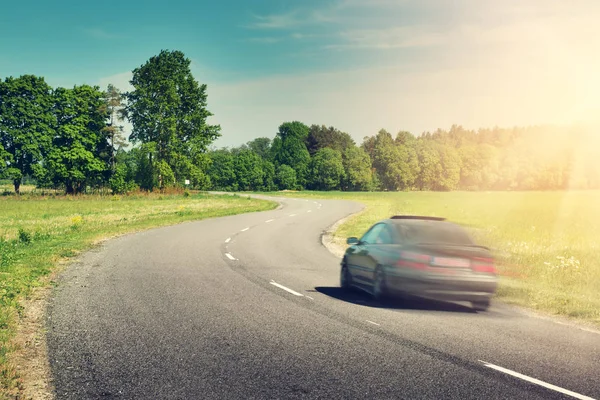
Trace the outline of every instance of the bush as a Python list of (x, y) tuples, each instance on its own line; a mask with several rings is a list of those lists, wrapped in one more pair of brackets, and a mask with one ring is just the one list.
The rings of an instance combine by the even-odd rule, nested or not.
[(32, 238), (32, 234), (24, 229), (23, 228), (19, 228), (18, 233), (18, 237), (20, 242), (23, 243), (28, 244), (31, 242)]

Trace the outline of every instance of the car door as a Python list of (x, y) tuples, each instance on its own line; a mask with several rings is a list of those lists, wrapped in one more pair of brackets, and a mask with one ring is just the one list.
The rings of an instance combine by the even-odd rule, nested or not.
[(354, 270), (353, 273), (353, 278), (362, 283), (369, 283), (371, 278), (369, 273), (372, 262), (370, 256), (371, 246), (376, 242), (379, 232), (382, 228), (383, 224), (376, 224), (367, 231), (360, 240), (348, 262)]
[(375, 270), (378, 265), (384, 266), (389, 264), (390, 260), (394, 258), (392, 254), (394, 251), (394, 236), (390, 226), (384, 223), (382, 223), (379, 230), (376, 232), (376, 236), (372, 239), (372, 243), (368, 246), (366, 258), (366, 278), (369, 282), (373, 282), (375, 277)]

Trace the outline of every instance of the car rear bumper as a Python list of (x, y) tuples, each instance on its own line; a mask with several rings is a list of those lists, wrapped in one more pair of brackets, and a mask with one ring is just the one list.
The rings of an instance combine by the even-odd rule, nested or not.
[(496, 291), (497, 285), (497, 279), (493, 276), (477, 276), (458, 278), (423, 277), (419, 278), (408, 278), (403, 276), (393, 275), (388, 275), (387, 280), (387, 288), (392, 293), (417, 296), (439, 300), (454, 301), (468, 301), (475, 302), (488, 301)]

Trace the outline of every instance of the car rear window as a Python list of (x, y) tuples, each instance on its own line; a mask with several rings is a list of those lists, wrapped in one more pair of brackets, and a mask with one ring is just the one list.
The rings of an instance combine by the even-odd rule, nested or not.
[(455, 245), (473, 245), (474, 243), (463, 227), (445, 222), (424, 221), (419, 223), (400, 225), (401, 235), (407, 242), (415, 244), (420, 243), (450, 244)]

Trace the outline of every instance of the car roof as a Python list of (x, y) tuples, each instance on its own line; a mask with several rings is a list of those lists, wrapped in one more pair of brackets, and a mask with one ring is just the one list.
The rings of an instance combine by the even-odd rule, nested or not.
[(429, 216), (407, 215), (394, 215), (389, 218), (389, 219), (394, 220), (407, 220), (438, 221), (444, 221), (447, 219), (442, 217)]

